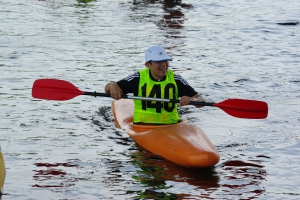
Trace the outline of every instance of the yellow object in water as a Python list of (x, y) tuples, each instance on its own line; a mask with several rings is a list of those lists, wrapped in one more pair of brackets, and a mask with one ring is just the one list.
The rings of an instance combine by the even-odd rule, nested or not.
[(5, 178), (5, 167), (4, 160), (1, 150), (1, 145), (0, 147), (0, 197), (1, 199), (2, 191), (3, 187)]

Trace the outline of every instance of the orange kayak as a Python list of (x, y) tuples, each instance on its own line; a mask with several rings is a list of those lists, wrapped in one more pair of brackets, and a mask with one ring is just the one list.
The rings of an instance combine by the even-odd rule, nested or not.
[(212, 143), (201, 129), (190, 124), (185, 120), (177, 124), (167, 125), (146, 125), (148, 124), (139, 125), (133, 124), (133, 112), (134, 104), (132, 99), (121, 99), (117, 101), (115, 99), (112, 103), (112, 110), (116, 125), (120, 128), (126, 131), (127, 134), (137, 143), (142, 147), (152, 153), (160, 156), (179, 165), (189, 168), (204, 168), (213, 166), (219, 162), (220, 156), (216, 149)]

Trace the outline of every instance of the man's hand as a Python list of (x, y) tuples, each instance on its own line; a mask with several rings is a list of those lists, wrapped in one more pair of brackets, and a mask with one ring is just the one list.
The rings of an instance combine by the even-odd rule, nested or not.
[[(203, 102), (205, 101), (203, 97), (198, 94), (196, 95), (195, 95), (192, 97), (186, 96), (182, 96), (180, 100), (180, 106), (189, 105), (190, 101), (194, 101)], [(193, 105), (199, 108), (203, 106), (200, 105)]]
[(115, 83), (111, 82), (113, 83), (108, 83), (105, 87), (105, 92), (108, 94), (110, 94), (112, 98), (117, 100), (120, 99), (121, 99), (123, 93), (121, 89), (117, 84), (118, 83)]

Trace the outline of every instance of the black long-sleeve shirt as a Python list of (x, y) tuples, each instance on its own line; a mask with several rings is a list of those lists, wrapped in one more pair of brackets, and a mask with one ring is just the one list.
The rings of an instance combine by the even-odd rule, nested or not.
[[(117, 85), (122, 89), (123, 93), (124, 94), (133, 93), (136, 97), (138, 94), (138, 88), (140, 76), (138, 72), (128, 76), (125, 78), (117, 82)], [(198, 94), (189, 84), (186, 80), (179, 75), (174, 74), (174, 79), (177, 85), (178, 91), (178, 97), (187, 96), (191, 97), (197, 94)], [(161, 81), (163, 81), (165, 78), (162, 80), (157, 80), (152, 77), (150, 73), (150, 75), (151, 79), (158, 82)]]

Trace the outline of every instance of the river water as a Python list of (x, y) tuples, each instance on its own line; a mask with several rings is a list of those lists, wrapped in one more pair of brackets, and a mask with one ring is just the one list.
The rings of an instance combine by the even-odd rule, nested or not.
[[(300, 199), (300, 131), (300, 2), (289, 0), (231, 0), (227, 1), (213, 0), (185, 0), (175, 3), (169, 1), (117, 0), (80, 1), (70, 0), (18, 0), (14, 1), (0, 0), (0, 57), (1, 133), (0, 142), (6, 166), (6, 176), (3, 199), (183, 199)], [(32, 83), (38, 78), (55, 78), (69, 81), (81, 90), (103, 92), (105, 84), (110, 81), (116, 81), (144, 67), (144, 50), (152, 45), (162, 45), (173, 58), (170, 68), (185, 78), (208, 101), (219, 102), (229, 98), (255, 99), (267, 102), (269, 106), (269, 116), (265, 119), (259, 120), (241, 119), (230, 116), (218, 108), (206, 107), (200, 109), (190, 106), (180, 108), (181, 116), (202, 129), (220, 152), (221, 160), (212, 170), (190, 170), (178, 166), (144, 151), (133, 142), (125, 132), (115, 127), (110, 109), (112, 99), (103, 97), (80, 96), (68, 101), (48, 101), (31, 98)]]

